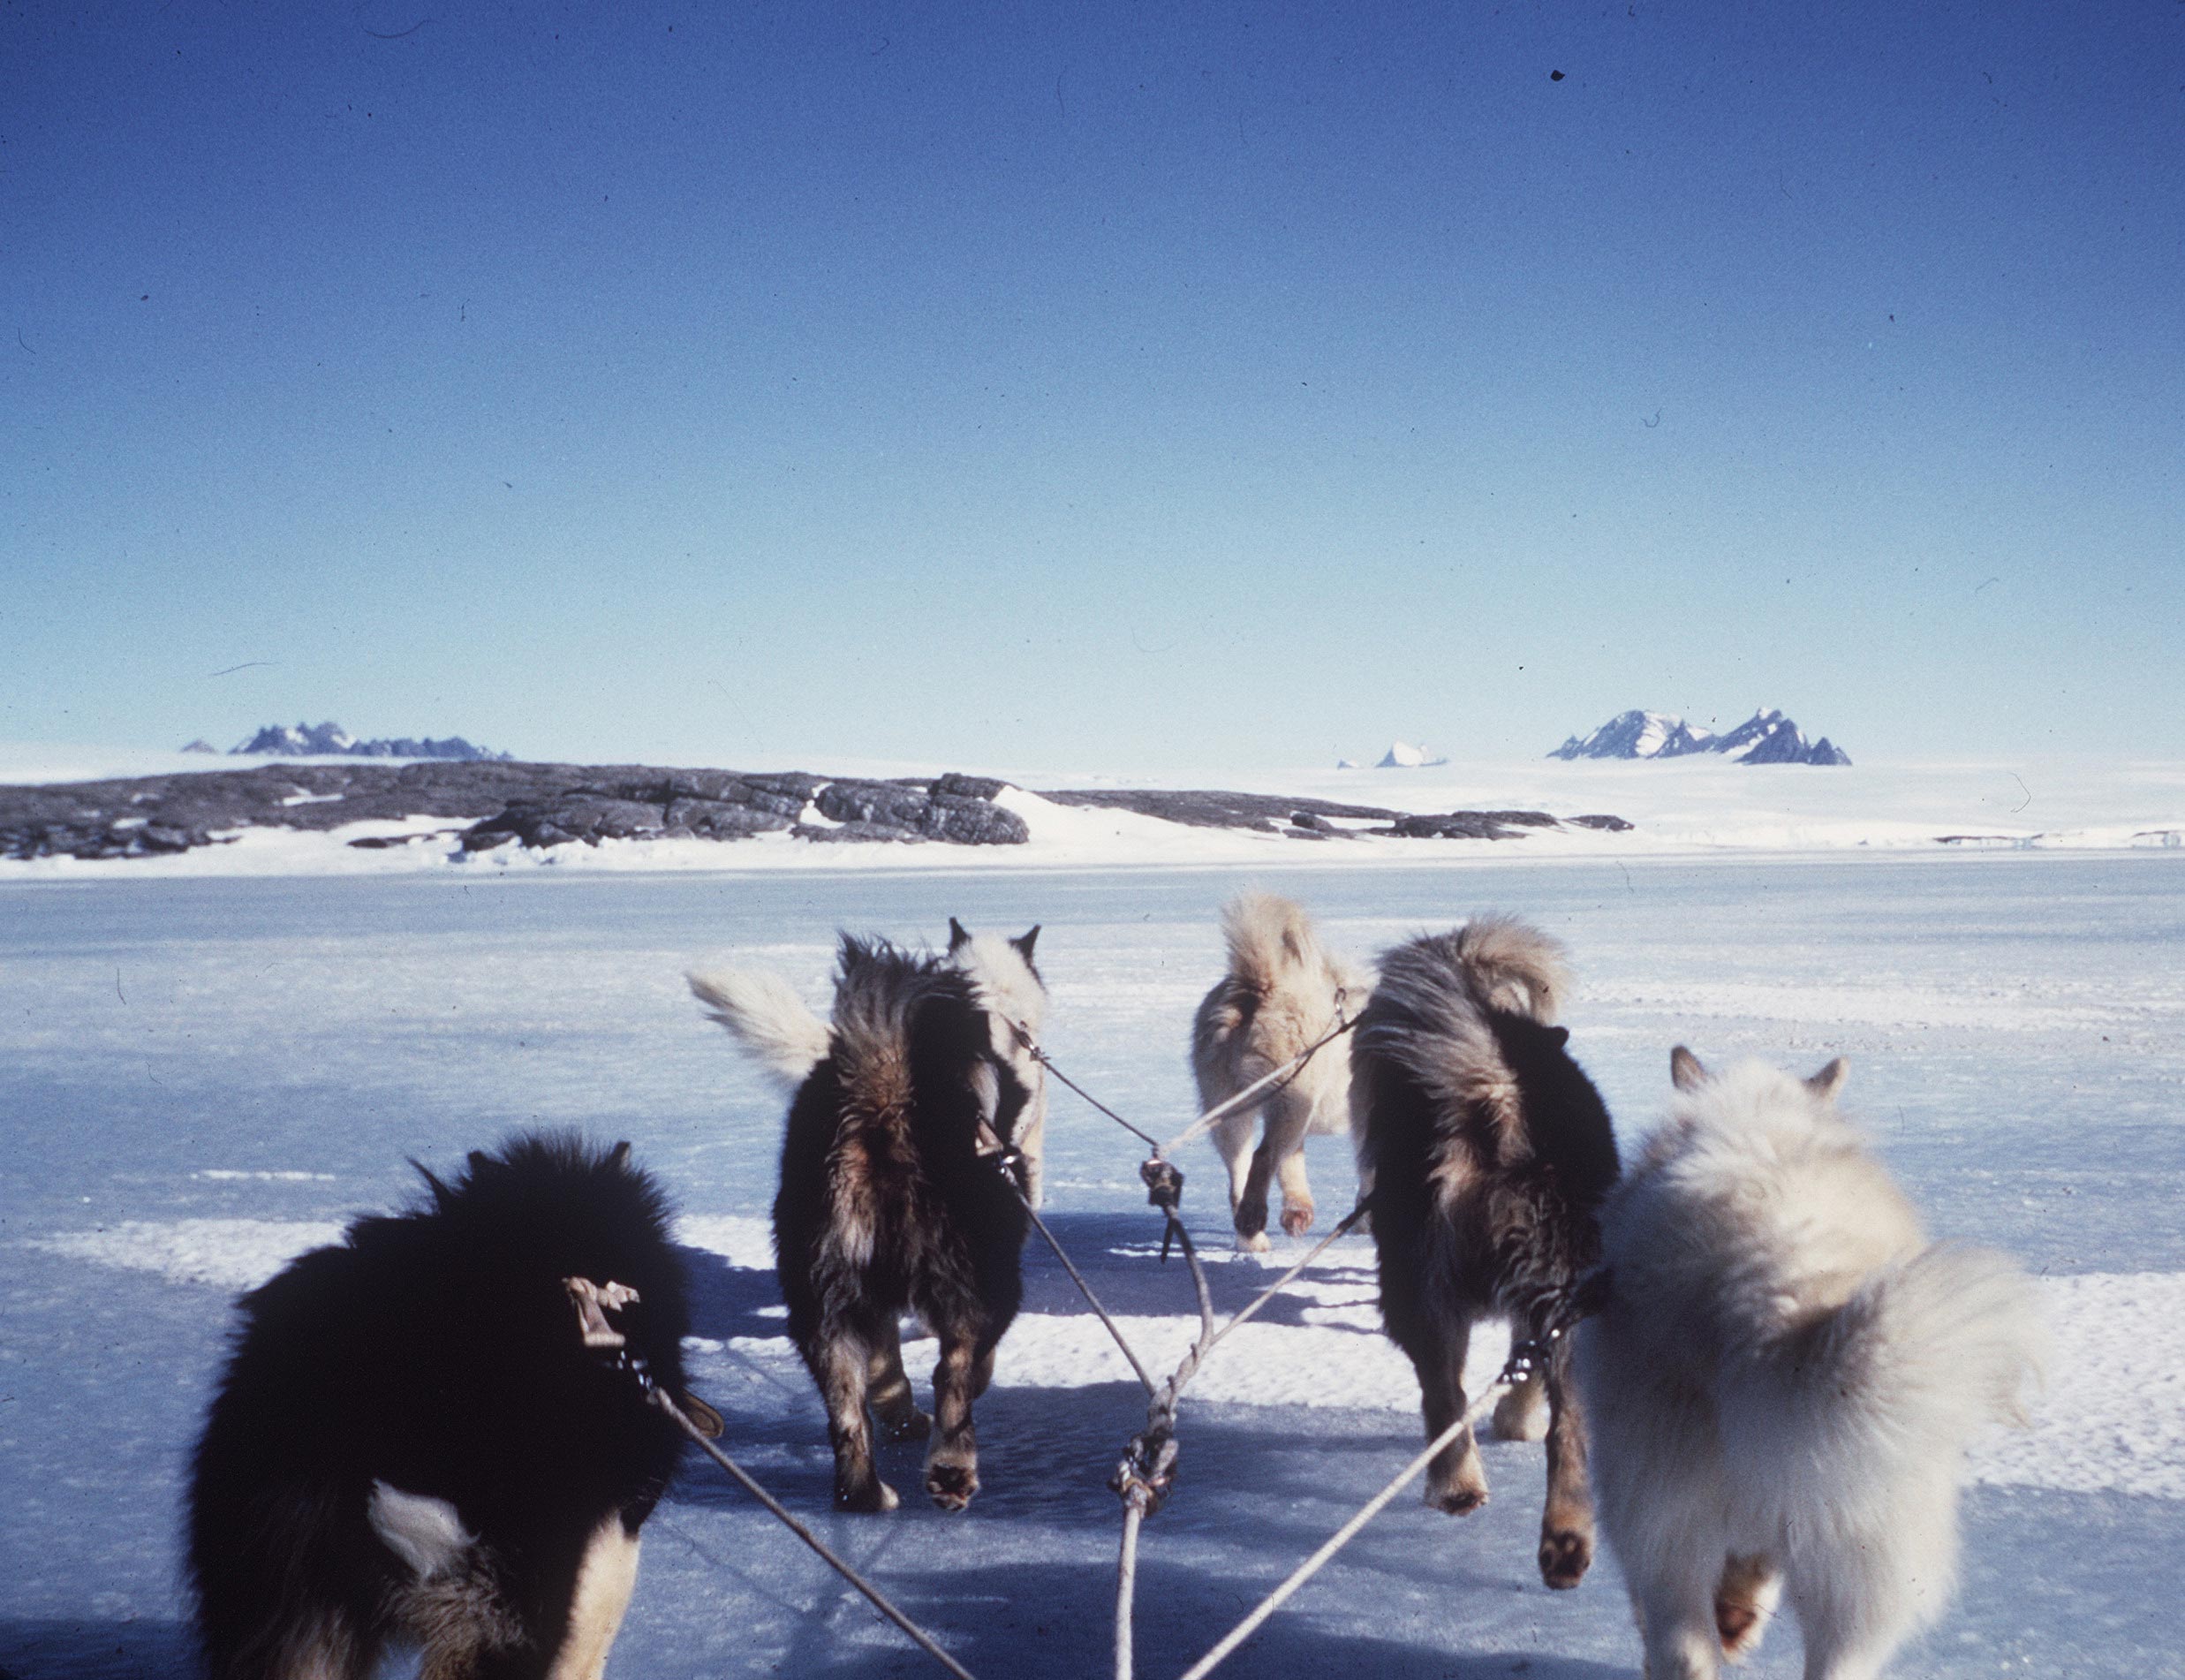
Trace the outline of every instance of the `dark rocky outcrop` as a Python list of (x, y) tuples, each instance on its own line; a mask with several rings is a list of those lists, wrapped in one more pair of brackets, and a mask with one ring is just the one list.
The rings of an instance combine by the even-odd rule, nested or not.
[[(155, 855), (214, 844), (251, 827), (325, 831), (358, 821), (442, 816), (465, 852), (488, 851), (513, 843), (535, 850), (615, 839), (697, 838), (724, 842), (787, 830), (814, 839), (926, 841), (970, 845), (1020, 844), (1030, 837), (1023, 819), (991, 801), (1006, 784), (992, 778), (948, 776), (929, 783), (835, 780), (811, 773), (536, 764), (484, 760), (294, 765), (30, 787), (0, 787), (0, 857), (24, 859), (55, 855), (116, 859)], [(367, 837), (351, 843), (370, 850), (412, 843), (413, 837)], [(838, 827), (801, 821), (813, 804)]]
[(1402, 814), (1395, 810), (1326, 801), (1226, 791), (1106, 789), (1048, 792), (1043, 796), (1053, 803), (1072, 806), (1122, 809), (1191, 826), (1245, 829), (1272, 832), (1296, 822), (1299, 812), (1320, 817), (1390, 821)]
[(1523, 829), (1559, 827), (1557, 820), (1546, 813), (1530, 811), (1487, 811), (1461, 810), (1444, 814), (1421, 814), (1401, 816), (1388, 829), (1372, 831), (1408, 838), (1476, 838), (1494, 840), (1516, 837)]
[[(399, 765), (349, 761), (28, 787), (0, 787), (0, 857), (124, 859), (170, 853), (226, 841), (252, 827), (324, 831), (366, 821), (446, 819), (436, 834), (359, 837), (350, 844), (369, 849), (452, 840), (464, 853), (651, 838), (734, 841), (783, 831), (815, 844), (1024, 844), (1031, 836), (1024, 818), (994, 800), (1009, 784), (994, 778), (957, 775), (885, 781), (786, 772), (435, 760)], [(1236, 829), (1312, 841), (1352, 838), (1363, 832), (1406, 837), (1507, 838), (1559, 823), (1545, 812), (1496, 810), (1411, 815), (1380, 807), (1220, 791), (1076, 790), (1044, 796), (1061, 806), (1125, 810), (1186, 826)], [(1628, 829), (1619, 817), (1571, 818), (1580, 827)]]

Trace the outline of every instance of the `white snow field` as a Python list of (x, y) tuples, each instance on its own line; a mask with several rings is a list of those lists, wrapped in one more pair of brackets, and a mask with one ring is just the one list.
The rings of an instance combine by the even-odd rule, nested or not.
[[(465, 856), (454, 838), (465, 823), (444, 817), (362, 821), (323, 832), (254, 828), (221, 837), (228, 843), (120, 863), (63, 857), (0, 860), (0, 881), (253, 875), (578, 873), (756, 872), (976, 871), (1216, 866), (1298, 871), (1507, 859), (1683, 857), (1848, 850), (2175, 851), (2185, 848), (2185, 763), (2043, 761), (1814, 767), (1747, 765), (1703, 754), (1666, 761), (1528, 761), (1246, 773), (1218, 766), (1152, 780), (1079, 772), (996, 772), (1015, 783), (997, 801), (1024, 817), (1031, 837), (1021, 846), (815, 845), (779, 832), (726, 844), (701, 839), (569, 844), (537, 852), (515, 844)], [(1039, 791), (1109, 786), (1239, 791), (1418, 813), (1471, 809), (1541, 809), (1559, 818), (1607, 813), (1634, 824), (1628, 832), (1583, 828), (1535, 830), (1497, 842), (1351, 836), (1305, 843), (1279, 833), (1194, 827), (1115, 809), (1058, 805)], [(0, 745), (0, 784), (63, 782), (114, 776), (274, 767), (298, 761)], [(948, 765), (842, 760), (820, 767), (830, 776), (936, 775)], [(737, 760), (746, 769), (811, 768), (760, 755)], [(1370, 820), (1337, 819), (1337, 830), (1373, 828)], [(352, 841), (408, 840), (359, 849)]]
[[(1219, 968), (1218, 905), (1245, 885), (1295, 893), (1355, 956), (1491, 906), (1531, 915), (1569, 943), (1581, 980), (1568, 1020), (1629, 1147), (1660, 1113), (1673, 1042), (1714, 1060), (1755, 1052), (1804, 1071), (1841, 1052), (1852, 1062), (1846, 1101), (1941, 1234), (2002, 1245), (2045, 1281), (2059, 1357), (2030, 1430), (1982, 1442), (1967, 1496), (1963, 1590), (1943, 1622), (1901, 1654), (1898, 1676), (2185, 1676), (2185, 859), (2174, 851), (1542, 859), (1501, 847), (1460, 865), (1341, 866), (1293, 846), (1259, 868), (805, 870), (689, 874), (457, 869), (376, 878), (158, 879), (125, 867), (0, 890), (0, 1670), (15, 1680), (188, 1673), (178, 1517), (186, 1461), (240, 1289), (417, 1187), (404, 1156), (438, 1166), (530, 1124), (629, 1139), (678, 1198), (695, 1289), (694, 1386), (728, 1417), (727, 1448), (981, 1676), (1107, 1676), (1119, 1506), (1104, 1485), (1145, 1402), (1066, 1279), (1036, 1239), (1026, 1253), (1029, 1298), (978, 1413), (985, 1489), (967, 1516), (945, 1517), (919, 1498), (915, 1450), (884, 1457), (905, 1506), (887, 1518), (835, 1517), (821, 1410), (783, 1336), (767, 1225), (783, 1101), (687, 996), (684, 970), (733, 958), (773, 965), (820, 1001), (837, 927), (937, 941), (949, 917), (1014, 934), (1038, 921), (1056, 1062), (1126, 1114), (1166, 1136), (1193, 1112), (1183, 1047), (1191, 1009)], [(1377, 1328), (1370, 1244), (1348, 1239), (1258, 1323), (1218, 1350), (1184, 1404), (1176, 1493), (1144, 1531), (1138, 1616), (1139, 1673), (1173, 1677), (1399, 1467), (1419, 1443), (1414, 1380)], [(1231, 1661), (1236, 1675), (1585, 1678), (1637, 1674), (1639, 1650), (1611, 1557), (1574, 1593), (1549, 1593), (1532, 1563), (1543, 1474), (1539, 1447), (1488, 1442), (1492, 1503), (1455, 1519), (1403, 1497)], [(711, 1466), (696, 1456), (646, 1530), (643, 1572), (609, 1672), (622, 1676), (916, 1676), (940, 1672)], [(1171, 1363), (1189, 1331), (1188, 1276), (1160, 1259), (1133, 1139), (1059, 1089), (1049, 1129), (1048, 1217), (1145, 1351)], [(1229, 1255), (1218, 1163), (1204, 1145), (1187, 1152), (1185, 1208), (1229, 1307), (1271, 1273)], [(1354, 1191), (1342, 1143), (1315, 1139), (1310, 1159), (1326, 1224)], [(1748, 1673), (1798, 1673), (1796, 1624), (1783, 1618)], [(1501, 1338), (1480, 1337), (1475, 1364), (1490, 1374)]]

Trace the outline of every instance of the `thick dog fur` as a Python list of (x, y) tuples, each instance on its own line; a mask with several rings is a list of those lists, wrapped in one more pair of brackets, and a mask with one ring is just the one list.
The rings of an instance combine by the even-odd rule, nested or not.
[[(1462, 1380), (1471, 1328), (1479, 1317), (1507, 1317), (1517, 1334), (1536, 1334), (1561, 1296), (1595, 1264), (1599, 1243), (1595, 1212), (1619, 1170), (1610, 1118), (1596, 1090), (1566, 1049), (1567, 1031), (1551, 1023), (1565, 982), (1561, 947), (1519, 919), (1486, 916), (1449, 935), (1422, 937), (1387, 953), (1354, 1038), (1351, 1094), (1363, 1173), (1369, 1175), (1384, 1324), (1419, 1375), (1428, 1439), (1461, 1419), (1467, 1404)], [(1593, 1540), (1584, 1416), (1570, 1379), (1568, 1342), (1558, 1343), (1543, 1378), (1505, 1397), (1494, 1419), (1502, 1434), (1537, 1439), (1544, 1389), (1549, 1477), (1539, 1564), (1549, 1586), (1575, 1586), (1591, 1562)], [(1426, 1502), (1455, 1514), (1484, 1503), (1487, 1488), (1477, 1447), (1468, 1429), (1431, 1463)]]
[[(1044, 1070), (1014, 1027), (1021, 1025), (1035, 1042), (1043, 1023), (1047, 993), (1032, 957), (1040, 928), (1037, 925), (1016, 939), (971, 932), (951, 917), (948, 961), (973, 980), (991, 1018), (995, 1058), (1011, 1071), (1017, 1083), (1031, 1094), (1019, 1113), (1011, 1141), (1023, 1156), (1031, 1199), (1035, 1208), (1043, 1203), (1043, 1146), (1047, 1094)], [(685, 977), (708, 1016), (730, 1032), (791, 1092), (801, 1085), (830, 1048), (830, 1029), (784, 980), (769, 972), (746, 970), (720, 970)], [(997, 1091), (990, 1094), (987, 1118), (994, 1124)]]
[(1593, 1425), (1602, 1525), (1628, 1581), (1652, 1680), (1704, 1678), (1757, 1646), (1769, 1613), (1786, 1592), (1799, 1619), (1808, 1680), (1859, 1680), (1876, 1675), (1905, 1636), (1940, 1611), (1954, 1582), (1963, 1446), (1985, 1421), (2016, 1417), (2022, 1382), (2038, 1366), (2044, 1340), (2030, 1283), (2005, 1256), (1925, 1239), (1914, 1210), (1834, 1108), (1841, 1061), (1802, 1081), (1753, 1061), (1712, 1078), (1682, 1047), (1672, 1056), (1677, 1099), (1601, 1217), (1610, 1283), (1601, 1315), (1580, 1328), (1578, 1366)]
[(639, 1292), (616, 1322), (662, 1384), (679, 1389), (687, 1305), (662, 1192), (628, 1158), (628, 1145), (597, 1152), (570, 1134), (517, 1137), (495, 1154), (475, 1153), (452, 1184), (430, 1177), (431, 1202), (403, 1215), (358, 1219), (340, 1244), (306, 1253), (240, 1303), (243, 1323), (194, 1455), (187, 1557), (203, 1654), (213, 1680), (364, 1680), (389, 1643), (421, 1646), (428, 1680), (597, 1680), (635, 1580), (639, 1530), (673, 1473), (681, 1438), (633, 1382), (583, 1346), (563, 1278), (618, 1283)]
[[(1270, 894), (1240, 896), (1223, 909), (1222, 920), (1229, 957), (1227, 972), (1200, 1003), (1192, 1024), (1191, 1062), (1203, 1110), (1213, 1108), (1300, 1054), (1362, 1006), (1368, 992), (1365, 980), (1324, 950), (1305, 912), (1292, 901)], [(1252, 1252), (1266, 1251), (1269, 1179), (1282, 1185), (1283, 1230), (1295, 1236), (1311, 1228), (1316, 1215), (1303, 1153), (1306, 1135), (1350, 1132), (1350, 1052), (1348, 1036), (1329, 1041), (1285, 1086), (1215, 1124), (1211, 1135), (1226, 1164), (1237, 1247)], [(1264, 1122), (1264, 1136), (1254, 1150), (1254, 1124)]]
[[(888, 1510), (898, 1502), (873, 1468), (871, 1414), (892, 1440), (930, 1434), (924, 1482), (936, 1505), (961, 1510), (979, 1488), (972, 1404), (991, 1377), (995, 1348), (1019, 1306), (1020, 1252), (1029, 1217), (984, 1133), (1005, 1142), (1017, 1132), (1033, 1095), (1001, 1053), (986, 989), (952, 963), (844, 936), (828, 1053), (800, 1086), (789, 1111), (774, 1218), (778, 1273), (791, 1332), (826, 1404), (835, 1461), (835, 1504), (847, 1510)], [(915, 1408), (902, 1364), (898, 1321), (913, 1311), (940, 1339), (933, 1419)]]

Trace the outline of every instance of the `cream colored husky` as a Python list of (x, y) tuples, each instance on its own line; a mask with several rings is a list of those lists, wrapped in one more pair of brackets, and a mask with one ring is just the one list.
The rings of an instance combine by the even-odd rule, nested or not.
[[(1255, 893), (1231, 901), (1221, 914), (1229, 954), (1228, 972), (1203, 999), (1194, 1020), (1191, 1057), (1204, 1109), (1214, 1107), (1297, 1056), (1362, 1007), (1369, 991), (1364, 978), (1324, 950), (1306, 913), (1290, 899)], [(1282, 1196), (1282, 1227), (1294, 1236), (1310, 1229), (1316, 1215), (1302, 1146), (1308, 1133), (1350, 1135), (1348, 1036), (1331, 1041), (1285, 1085), (1218, 1122), (1211, 1135), (1227, 1166), (1237, 1247), (1250, 1252), (1266, 1251), (1269, 1180), (1279, 1181)], [(1264, 1139), (1253, 1148), (1254, 1124), (1264, 1116)]]

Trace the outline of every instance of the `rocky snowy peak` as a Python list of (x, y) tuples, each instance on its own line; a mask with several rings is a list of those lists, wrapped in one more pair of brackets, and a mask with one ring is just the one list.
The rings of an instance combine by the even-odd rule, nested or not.
[(1810, 744), (1798, 727), (1778, 709), (1758, 709), (1752, 717), (1720, 738), (1708, 748), (1749, 764), (1779, 764), (1849, 765), (1851, 761), (1848, 754), (1824, 738)]
[(1646, 759), (1677, 756), (1712, 748), (1714, 738), (1706, 730), (1694, 729), (1676, 715), (1632, 709), (1620, 715), (1583, 738), (1574, 735), (1549, 756), (1560, 759)]
[(1374, 767), (1380, 768), (1425, 768), (1445, 764), (1448, 761), (1446, 756), (1433, 753), (1431, 749), (1398, 740), (1394, 743)]
[(1799, 728), (1779, 709), (1763, 708), (1736, 728), (1719, 736), (1687, 724), (1676, 715), (1633, 710), (1620, 715), (1583, 738), (1574, 735), (1548, 756), (1559, 759), (1651, 759), (1676, 757), (1701, 752), (1718, 753), (1747, 764), (1849, 765), (1850, 757), (1825, 737), (1810, 744)]
[(315, 725), (268, 725), (230, 751), (232, 755), (323, 756), (445, 760), (467, 761), (510, 759), (510, 754), (475, 745), (458, 737), (442, 740), (404, 738), (359, 740), (332, 721)]

